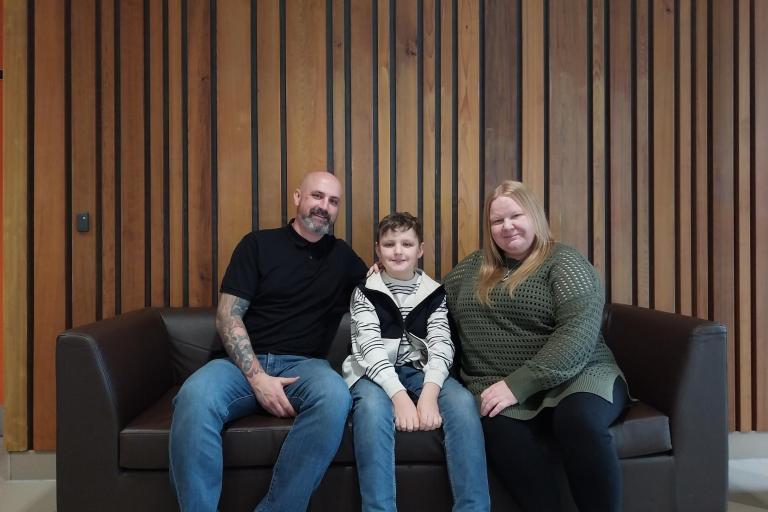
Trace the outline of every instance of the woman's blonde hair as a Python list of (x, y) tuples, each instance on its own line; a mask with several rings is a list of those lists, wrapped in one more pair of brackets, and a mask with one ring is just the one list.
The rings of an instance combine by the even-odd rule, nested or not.
[[(512, 295), (516, 287), (541, 266), (549, 254), (554, 244), (547, 219), (542, 206), (534, 194), (521, 182), (510, 180), (506, 180), (499, 185), (487, 196), (484, 206), (484, 217), (483, 228), (484, 232), (483, 257), (475, 290), (478, 300), (485, 305), (490, 304), (490, 292), (495, 286), (504, 281), (507, 292)], [(503, 252), (494, 241), (491, 231), (490, 208), (493, 201), (500, 197), (507, 197), (514, 200), (524, 211), (531, 221), (534, 232), (534, 239), (530, 251), (517, 269), (506, 277), (505, 257)]]

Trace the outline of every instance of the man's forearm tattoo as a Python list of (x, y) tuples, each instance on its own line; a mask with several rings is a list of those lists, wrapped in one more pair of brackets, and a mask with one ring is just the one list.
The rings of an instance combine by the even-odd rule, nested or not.
[(248, 378), (252, 377), (263, 371), (257, 360), (242, 319), (249, 306), (249, 302), (243, 298), (234, 297), (230, 304), (221, 304), (224, 309), (220, 325), (220, 332), (225, 349), (233, 361)]

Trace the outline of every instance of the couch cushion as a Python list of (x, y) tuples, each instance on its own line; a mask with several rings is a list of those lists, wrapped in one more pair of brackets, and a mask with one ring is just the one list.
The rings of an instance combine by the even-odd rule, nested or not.
[(669, 426), (669, 418), (665, 415), (652, 407), (642, 402), (636, 402), (625, 410), (617, 422), (611, 428), (611, 432), (614, 438), (619, 458), (627, 458), (643, 456), (667, 452), (672, 450), (671, 438)]

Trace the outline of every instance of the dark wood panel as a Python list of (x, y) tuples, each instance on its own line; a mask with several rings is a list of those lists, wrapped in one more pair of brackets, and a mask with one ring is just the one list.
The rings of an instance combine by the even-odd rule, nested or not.
[(414, 215), (418, 213), (417, 207), (418, 137), (418, 54), (419, 50), (417, 42), (417, 3), (410, 0), (396, 0), (395, 78), (396, 82), (396, 140), (396, 209), (400, 211), (408, 211)]
[(675, 193), (675, 123), (674, 23), (674, 0), (654, 0), (653, 9), (653, 72), (652, 139), (653, 149), (651, 157), (652, 161), (652, 224), (651, 228), (653, 245), (651, 257), (653, 266), (652, 278), (653, 282), (652, 304), (657, 309), (671, 312), (675, 312), (675, 287), (676, 283), (675, 260)]
[[(713, 313), (714, 319), (725, 324), (730, 334), (728, 341), (728, 375), (736, 376), (735, 343), (736, 339), (734, 303), (735, 299), (734, 222), (734, 134), (733, 130), (735, 115), (734, 95), (733, 30), (733, 7), (728, 3), (716, 3), (713, 7), (712, 95), (718, 98), (712, 113), (712, 214), (712, 276), (711, 291), (713, 299)], [(737, 398), (734, 378), (729, 378), (729, 428), (737, 428), (736, 411)]]
[(33, 301), (35, 318), (43, 320), (34, 323), (33, 426), (33, 449), (45, 451), (55, 449), (55, 338), (65, 327), (65, 188), (65, 4), (56, 0), (35, 0), (34, 7), (36, 13), (46, 13), (46, 16), (35, 16), (34, 51), (34, 153), (34, 254), (32, 258), (34, 271)]
[(438, 278), (446, 274), (454, 265), (453, 257), (454, 229), (452, 215), (452, 202), (457, 192), (454, 188), (452, 178), (453, 156), (454, 152), (453, 133), (454, 116), (452, 109), (453, 95), (456, 93), (452, 78), (454, 68), (457, 64), (453, 58), (453, 47), (458, 43), (454, 39), (452, 32), (454, 17), (450, 2), (441, 2), (441, 46), (440, 50), (441, 68), (441, 117), (440, 136), (441, 142), (440, 203), (440, 271), (437, 276)]
[(144, 121), (145, 111), (144, 107), (143, 18), (143, 2), (139, 0), (128, 0), (119, 3), (120, 37), (119, 57), (120, 89), (120, 124), (119, 128), (120, 146), (120, 175), (119, 179), (120, 195), (120, 244), (121, 260), (120, 272), (121, 312), (127, 312), (145, 306), (145, 196), (145, 164)]
[(768, 190), (768, 175), (765, 171), (768, 167), (768, 145), (764, 143), (768, 138), (768, 95), (764, 92), (768, 90), (768, 2), (755, 2), (754, 17), (754, 119), (754, 187), (752, 191), (755, 225), (753, 231), (753, 241), (754, 303), (752, 309), (755, 341), (754, 358), (756, 370), (752, 384), (755, 394), (756, 429), (762, 431), (768, 430), (768, 381), (768, 316), (764, 312), (768, 311), (768, 281), (762, 277), (768, 275), (768, 262), (763, 256), (768, 253), (768, 202), (761, 200), (758, 191)]
[(172, 306), (177, 307), (184, 305), (183, 287), (184, 271), (182, 260), (183, 248), (182, 222), (183, 178), (183, 150), (182, 145), (183, 131), (182, 108), (182, 39), (181, 0), (168, 0), (168, 100), (169, 118), (168, 123), (169, 139), (168, 143), (169, 159), (169, 242), (170, 256), (169, 269), (170, 302)]
[(610, 262), (611, 276), (610, 299), (616, 302), (630, 304), (633, 300), (633, 235), (632, 196), (633, 192), (632, 171), (632, 69), (631, 40), (627, 36), (631, 30), (631, 0), (610, 1), (609, 23), (610, 27), (610, 143), (609, 147), (610, 155)]
[(424, 245), (423, 268), (432, 277), (435, 273), (435, 255), (439, 249), (436, 245), (436, 210), (439, 206), (435, 199), (436, 184), (437, 178), (436, 172), (437, 158), (435, 152), (437, 131), (436, 130), (436, 93), (436, 67), (439, 56), (436, 52), (437, 26), (435, 22), (436, 4), (435, 0), (424, 0), (423, 5), (423, 93), (424, 114), (422, 128), (423, 140), (423, 216), (421, 220), (424, 234)]
[(188, 185), (189, 266), (188, 270), (189, 286), (189, 306), (206, 306), (212, 303), (212, 254), (211, 211), (212, 207), (211, 188), (211, 89), (210, 6), (209, 2), (190, 2), (188, 9), (188, 32), (190, 36), (188, 40), (188, 86), (189, 90), (188, 107)]
[(708, 17), (706, 3), (696, 2), (694, 18), (696, 26), (694, 63), (695, 67), (695, 81), (693, 114), (696, 118), (695, 127), (695, 146), (694, 156), (696, 163), (694, 167), (695, 193), (694, 205), (696, 209), (695, 220), (695, 270), (694, 315), (704, 318), (710, 318), (709, 295), (709, 241), (710, 237), (709, 218), (709, 182), (708, 178), (709, 146), (708, 138), (709, 132), (708, 117), (709, 113), (708, 100), (709, 89), (708, 76), (708, 42), (707, 21)]
[(603, 0), (594, 0), (592, 4), (592, 12), (587, 14), (591, 16), (592, 36), (592, 69), (591, 73), (592, 87), (592, 107), (591, 111), (592, 123), (592, 143), (590, 160), (592, 168), (592, 178), (588, 186), (592, 188), (592, 236), (590, 241), (591, 247), (591, 261), (600, 274), (602, 282), (606, 282), (606, 218), (608, 210), (605, 200), (606, 182), (606, 164), (605, 155), (607, 147), (605, 93), (606, 95), (606, 73), (605, 48), (608, 38), (604, 25), (604, 12), (607, 7)]
[(485, 70), (484, 133), (485, 137), (484, 174), (485, 191), (490, 191), (502, 181), (508, 179), (513, 179), (522, 172), (517, 167), (520, 149), (517, 144), (518, 137), (521, 127), (516, 126), (519, 114), (518, 109), (520, 91), (517, 86), (522, 64), (518, 59), (518, 42), (523, 40), (518, 32), (517, 1), (501, 0), (493, 0), (485, 3)]
[(350, 85), (351, 103), (351, 162), (352, 194), (347, 199), (347, 208), (352, 209), (352, 245), (358, 255), (368, 263), (372, 262), (374, 242), (373, 224), (378, 220), (373, 218), (373, 143), (373, 123), (372, 100), (373, 100), (371, 38), (371, 4), (367, 2), (353, 2), (351, 6), (350, 49), (350, 65), (351, 81)]
[(258, 94), (258, 178), (259, 189), (258, 206), (260, 228), (273, 228), (281, 225), (281, 168), (280, 67), (280, 21), (278, 0), (265, 0), (257, 2), (257, 42), (258, 62), (257, 66)]
[(218, 153), (217, 158), (218, 178), (218, 275), (220, 280), (223, 276), (234, 248), (243, 235), (251, 231), (252, 179), (251, 144), (251, 95), (246, 93), (251, 89), (250, 17), (251, 0), (219, 1), (217, 7), (217, 75)]
[[(86, 232), (79, 232), (72, 227), (72, 295), (69, 299), (72, 304), (72, 325), (76, 326), (94, 321), (96, 316), (96, 239), (94, 226), (96, 219), (96, 150), (95, 41), (95, 0), (86, 0), (72, 6), (71, 19), (71, 121), (72, 137), (71, 141), (72, 189), (71, 208), (73, 216), (81, 212), (88, 212), (92, 228)], [(74, 217), (68, 220), (74, 225)]]
[(678, 235), (676, 239), (677, 247), (677, 300), (679, 313), (692, 315), (693, 299), (693, 289), (692, 284), (694, 268), (692, 226), (693, 200), (691, 187), (692, 187), (692, 76), (692, 6), (690, 0), (680, 0), (679, 5), (679, 16), (677, 20), (679, 35), (679, 75), (677, 94), (679, 99), (677, 106), (679, 114), (677, 129), (679, 143), (678, 164), (678, 184), (677, 191), (679, 207), (677, 213)]
[(523, 78), (522, 88), (523, 100), (522, 124), (523, 138), (522, 150), (523, 156), (522, 179), (543, 203), (545, 195), (545, 132), (544, 108), (547, 92), (544, 79), (546, 62), (545, 60), (544, 3), (539, 0), (523, 0), (522, 6), (523, 54), (522, 70)]
[(164, 102), (163, 79), (164, 60), (163, 51), (163, 2), (154, 1), (147, 4), (149, 11), (149, 46), (148, 50), (149, 62), (149, 105), (150, 143), (146, 150), (150, 152), (150, 189), (149, 206), (150, 216), (148, 225), (150, 229), (150, 266), (147, 270), (150, 274), (150, 292), (149, 303), (154, 306), (165, 306), (165, 277), (164, 232), (167, 213), (164, 203), (166, 188), (164, 180), (164, 154), (166, 150), (164, 138), (163, 115)]
[(389, 27), (390, 21), (390, 3), (397, 0), (379, 0), (377, 4), (378, 8), (377, 18), (378, 24), (378, 51), (377, 56), (378, 86), (378, 145), (379, 149), (378, 166), (379, 180), (378, 184), (379, 196), (379, 217), (381, 218), (390, 213), (391, 196), (390, 185), (391, 165), (390, 128), (391, 124), (390, 89), (391, 76)]
[(458, 80), (456, 93), (458, 104), (458, 190), (453, 192), (458, 195), (458, 256), (459, 260), (479, 248), (480, 241), (478, 229), (481, 209), (478, 191), (480, 186), (479, 165), (479, 122), (480, 118), (479, 59), (480, 38), (478, 29), (479, 25), (479, 0), (459, 0), (458, 11), (459, 20), (458, 29)]
[(587, 97), (588, 90), (587, 45), (586, 27), (589, 15), (586, 1), (552, 0), (550, 4), (550, 109), (550, 171), (549, 175), (550, 197), (550, 223), (555, 237), (576, 248), (584, 255), (588, 255), (588, 211), (591, 206), (588, 202), (589, 177), (587, 148), (589, 124)]
[(636, 96), (635, 111), (635, 199), (635, 217), (636, 255), (635, 286), (636, 296), (633, 302), (641, 306), (648, 307), (650, 303), (650, 244), (649, 207), (650, 165), (652, 157), (650, 153), (650, 127), (649, 123), (651, 106), (649, 94), (650, 86), (650, 61), (649, 46), (650, 42), (649, 25), (649, 0), (637, 0), (635, 21), (636, 47), (635, 92)]
[[(4, 387), (3, 403), (5, 408), (4, 423), (4, 446), (9, 451), (22, 451), (29, 448), (27, 421), (29, 410), (28, 380), (33, 377), (29, 374), (28, 343), (29, 338), (28, 325), (28, 292), (26, 284), (29, 273), (35, 270), (29, 259), (27, 239), (28, 219), (28, 201), (35, 191), (28, 189), (28, 167), (31, 156), (28, 138), (28, 104), (24, 101), (5, 101), (3, 106), (2, 129), (3, 137), (2, 164), (5, 171), (2, 176), (3, 190), (3, 266), (3, 367)], [(3, 63), (6, 68), (17, 70), (3, 77), (3, 93), (6, 98), (21, 98), (26, 96), (28, 88), (28, 67), (34, 64), (28, 62), (27, 2), (6, 2), (3, 14)], [(18, 168), (21, 172), (7, 172)]]
[(102, 318), (109, 318), (115, 315), (116, 309), (116, 241), (115, 218), (116, 195), (115, 178), (116, 146), (115, 89), (115, 21), (114, 2), (101, 2), (96, 5), (100, 8), (101, 22), (100, 58), (101, 132), (101, 188), (100, 192), (102, 205), (100, 219), (95, 220), (101, 226), (101, 253), (102, 279), (101, 291), (102, 303)]

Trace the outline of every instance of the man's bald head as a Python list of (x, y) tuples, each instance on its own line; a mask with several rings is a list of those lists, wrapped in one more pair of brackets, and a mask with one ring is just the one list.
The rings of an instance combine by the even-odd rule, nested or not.
[(295, 230), (303, 237), (310, 241), (316, 241), (329, 232), (337, 216), (341, 200), (342, 187), (339, 181), (333, 174), (321, 171), (307, 173), (294, 193), (294, 201), (296, 208), (296, 220), (293, 225)]

